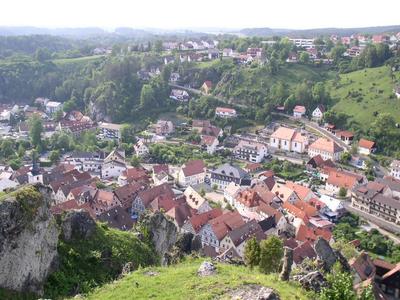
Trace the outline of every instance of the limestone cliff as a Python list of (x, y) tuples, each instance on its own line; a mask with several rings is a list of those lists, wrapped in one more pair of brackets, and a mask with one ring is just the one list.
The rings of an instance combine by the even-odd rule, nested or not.
[(59, 232), (54, 218), (50, 212), (48, 199), (42, 194), (39, 187), (34, 187), (30, 186), (21, 189), (0, 201), (0, 288), (8, 289), (17, 291), (28, 292), (41, 293), (43, 288), (42, 284), (54, 266), (57, 259), (57, 248)]

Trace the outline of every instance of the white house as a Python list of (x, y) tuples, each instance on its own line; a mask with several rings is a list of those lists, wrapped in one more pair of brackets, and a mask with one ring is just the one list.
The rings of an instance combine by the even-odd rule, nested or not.
[(400, 180), (400, 161), (398, 160), (393, 160), (390, 166), (390, 175), (395, 178)]
[(189, 185), (184, 192), (184, 196), (186, 197), (186, 203), (193, 209), (197, 210), (198, 214), (203, 213), (211, 210), (212, 209), (207, 200), (204, 198), (196, 191), (190, 186)]
[(15, 181), (11, 180), (7, 178), (4, 178), (0, 180), (0, 192), (4, 191), (6, 189), (14, 188), (18, 186), (18, 183)]
[(99, 136), (101, 139), (118, 140), (118, 141), (121, 140), (121, 135), (122, 125), (118, 124), (108, 123), (104, 122), (100, 122), (98, 126), (99, 130), (100, 128), (100, 132)]
[(224, 190), (224, 197), (228, 203), (232, 206), (234, 205), (234, 202), (236, 197), (240, 191), (244, 189), (244, 187), (242, 187), (234, 182), (230, 182), (226, 187)]
[(333, 161), (335, 161), (339, 160), (344, 150), (337, 144), (332, 140), (325, 138), (318, 138), (314, 143), (309, 146), (308, 150), (308, 154), (311, 158), (316, 156), (319, 155), (324, 159), (322, 160), (327, 160), (329, 159)]
[(318, 105), (314, 110), (312, 113), (312, 118), (315, 120), (322, 120), (323, 116), (325, 112), (325, 109), (323, 105)]
[(54, 101), (48, 101), (45, 105), (45, 110), (47, 114), (52, 114), (62, 109), (62, 103)]
[(308, 139), (306, 135), (294, 129), (284, 127), (280, 127), (270, 136), (270, 146), (274, 148), (286, 151), (291, 151), (299, 153), (304, 153), (308, 144)]
[(375, 152), (376, 148), (375, 142), (364, 139), (360, 139), (358, 145), (358, 151), (359, 153), (364, 155), (368, 155), (374, 152)]
[(200, 143), (203, 149), (207, 151), (207, 153), (211, 155), (215, 153), (216, 150), (218, 145), (219, 145), (219, 141), (217, 137), (214, 136), (204, 135), (201, 138), (201, 143)]
[(217, 107), (215, 113), (216, 116), (223, 118), (233, 118), (237, 116), (237, 113), (235, 109), (231, 108), (221, 107)]
[(171, 99), (182, 102), (186, 102), (188, 101), (190, 97), (187, 91), (178, 89), (172, 89), (170, 96)]
[(140, 139), (134, 146), (135, 154), (140, 157), (141, 157), (145, 156), (149, 154), (149, 147), (145, 144), (144, 140)]
[(261, 143), (256, 142), (252, 142), (241, 140), (238, 145), (234, 148), (234, 153), (237, 158), (249, 161), (254, 163), (258, 163), (261, 162), (268, 153), (267, 146)]
[(298, 118), (302, 118), (304, 116), (306, 112), (306, 108), (303, 106), (298, 105), (294, 107), (293, 112), (293, 117)]
[(178, 184), (184, 187), (192, 186), (197, 185), (203, 183), (206, 175), (206, 167), (203, 161), (201, 160), (194, 160), (190, 161), (186, 162), (188, 163), (183, 164), (178, 174)]
[(102, 166), (101, 173), (101, 177), (104, 178), (116, 178), (120, 176), (127, 168), (125, 162), (125, 153), (116, 149), (115, 149), (106, 157)]

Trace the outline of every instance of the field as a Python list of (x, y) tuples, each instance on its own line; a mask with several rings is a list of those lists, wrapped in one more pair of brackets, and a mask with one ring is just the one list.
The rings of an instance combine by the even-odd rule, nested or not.
[(92, 56), (87, 56), (74, 58), (70, 58), (54, 59), (53, 62), (54, 63), (58, 65), (72, 64), (75, 63), (84, 63), (97, 60), (106, 56), (102, 55), (94, 55)]
[[(389, 67), (383, 65), (382, 67), (366, 69), (341, 75), (338, 87), (333, 87), (333, 81), (328, 81), (328, 86), (331, 92), (332, 97), (336, 103), (333, 108), (334, 110), (348, 114), (352, 119), (360, 124), (361, 128), (367, 129), (376, 117), (376, 113), (389, 113), (394, 116), (397, 121), (400, 122), (400, 100), (396, 99), (393, 91), (395, 84), (392, 80)], [(400, 77), (399, 71), (394, 77), (399, 83)]]
[[(121, 280), (98, 289), (87, 297), (87, 299), (95, 300), (128, 299), (169, 299), (173, 300), (186, 299), (214, 299), (217, 297), (222, 297), (228, 291), (239, 286), (249, 284), (258, 284), (275, 289), (279, 294), (282, 300), (307, 299), (312, 299), (306, 292), (295, 285), (284, 283), (278, 280), (276, 275), (264, 275), (255, 270), (250, 270), (249, 268), (223, 264), (217, 264), (218, 274), (214, 276), (200, 278), (195, 274), (201, 263), (200, 259), (190, 259), (181, 264), (170, 267), (161, 267), (140, 269)], [(152, 276), (148, 275), (150, 271), (155, 272), (156, 275)]]

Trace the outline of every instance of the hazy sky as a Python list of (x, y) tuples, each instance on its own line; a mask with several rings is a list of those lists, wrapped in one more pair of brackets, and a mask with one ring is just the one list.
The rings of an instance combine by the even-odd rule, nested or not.
[(290, 0), (254, 0), (250, 1), (234, 0), (123, 0), (1, 0), (0, 15), (0, 25), (16, 26), (59, 27), (74, 27), (91, 26), (109, 28), (124, 26), (140, 28), (150, 27), (157, 28), (220, 27), (233, 28), (256, 27), (292, 28), (343, 27), (357, 27), (391, 25), (400, 25), (400, 0)]

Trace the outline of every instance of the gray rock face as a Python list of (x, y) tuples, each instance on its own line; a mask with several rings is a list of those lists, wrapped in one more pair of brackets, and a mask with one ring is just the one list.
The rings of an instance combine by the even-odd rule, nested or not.
[(307, 290), (311, 290), (318, 293), (320, 292), (322, 288), (327, 286), (327, 282), (322, 273), (318, 271), (314, 271), (307, 274), (303, 276), (299, 276), (297, 279), (303, 288)]
[(284, 247), (284, 254), (282, 268), (280, 275), (280, 279), (283, 281), (287, 281), (289, 280), (293, 262), (293, 251), (292, 249), (288, 247)]
[(13, 198), (0, 201), (0, 287), (16, 291), (42, 293), (42, 284), (54, 267), (56, 262), (58, 238), (59, 233), (56, 222), (49, 210), (49, 205), (46, 198), (24, 201), (24, 204)]
[(278, 294), (272, 289), (270, 288), (257, 285), (247, 285), (242, 287), (241, 287), (232, 291), (228, 294), (229, 298), (229, 299), (236, 300), (279, 300), (280, 298)]
[(318, 258), (321, 262), (324, 270), (329, 272), (337, 260), (337, 258), (334, 251), (326, 240), (320, 237), (316, 242), (314, 247)]
[(177, 229), (174, 223), (170, 221), (160, 212), (156, 212), (156, 213), (145, 216), (142, 221), (142, 225), (145, 229), (150, 235), (151, 239), (154, 244), (156, 252), (161, 258), (161, 263), (165, 265), (167, 262), (166, 255), (168, 251), (170, 251), (175, 244), (177, 240), (178, 236)]
[(62, 232), (62, 238), (66, 241), (73, 239), (85, 239), (90, 237), (94, 233), (96, 226), (95, 222), (87, 211), (83, 210), (74, 210), (72, 211), (68, 211), (63, 218), (61, 226)]
[(197, 272), (198, 276), (202, 277), (215, 275), (217, 272), (217, 270), (214, 264), (210, 262), (206, 261), (204, 261), (200, 266)]

